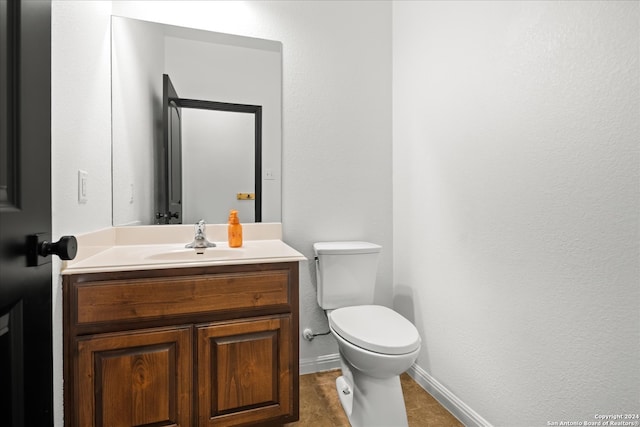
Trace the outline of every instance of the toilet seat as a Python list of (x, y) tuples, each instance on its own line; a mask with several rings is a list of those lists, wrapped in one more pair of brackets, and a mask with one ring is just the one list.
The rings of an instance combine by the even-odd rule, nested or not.
[(417, 330), (413, 324), (398, 313), (386, 307), (377, 305), (363, 305), (338, 308), (329, 313), (329, 324), (333, 330), (346, 340), (357, 346), (373, 352), (392, 355), (406, 354), (416, 350), (420, 345), (421, 341)]

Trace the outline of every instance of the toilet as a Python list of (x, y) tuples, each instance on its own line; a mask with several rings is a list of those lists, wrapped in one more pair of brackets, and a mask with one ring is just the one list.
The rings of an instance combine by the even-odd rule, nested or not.
[(411, 322), (396, 312), (386, 307), (373, 304), (377, 265), (381, 246), (367, 242), (346, 241), (342, 242), (320, 242), (313, 245), (316, 257), (317, 293), (318, 304), (326, 311), (331, 332), (338, 342), (342, 374), (336, 381), (336, 387), (342, 405), (352, 427), (397, 427), (408, 426), (405, 406), (399, 376), (414, 363), (420, 350), (421, 340), (417, 330)]

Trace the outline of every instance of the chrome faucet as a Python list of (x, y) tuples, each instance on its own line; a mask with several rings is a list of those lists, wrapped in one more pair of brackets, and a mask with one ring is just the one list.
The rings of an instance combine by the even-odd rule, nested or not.
[(206, 235), (206, 225), (204, 220), (200, 220), (195, 226), (195, 234), (193, 242), (184, 246), (187, 248), (197, 248), (195, 249), (204, 248), (215, 247), (216, 244), (207, 240)]

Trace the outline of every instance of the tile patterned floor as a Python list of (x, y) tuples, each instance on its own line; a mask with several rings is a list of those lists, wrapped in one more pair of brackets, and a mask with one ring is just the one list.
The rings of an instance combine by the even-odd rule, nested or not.
[[(340, 374), (340, 370), (336, 370), (300, 376), (300, 420), (294, 423), (286, 424), (285, 427), (350, 427), (339, 401), (335, 388), (335, 380)], [(463, 425), (413, 380), (406, 374), (402, 374), (401, 380), (407, 413), (410, 427), (462, 427)]]

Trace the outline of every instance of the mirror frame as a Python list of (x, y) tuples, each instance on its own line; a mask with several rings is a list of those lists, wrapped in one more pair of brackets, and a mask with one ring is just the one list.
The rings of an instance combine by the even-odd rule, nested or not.
[(178, 98), (174, 98), (170, 100), (175, 102), (177, 107), (184, 108), (205, 110), (244, 113), (254, 114), (254, 191), (255, 195), (254, 204), (255, 213), (253, 222), (262, 222), (262, 106), (256, 105), (228, 103), (223, 102)]

